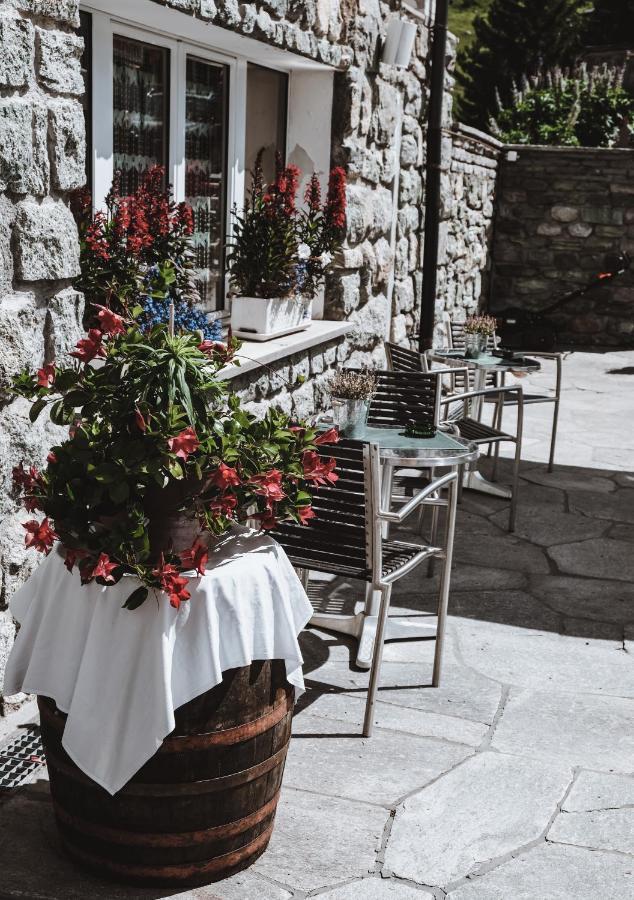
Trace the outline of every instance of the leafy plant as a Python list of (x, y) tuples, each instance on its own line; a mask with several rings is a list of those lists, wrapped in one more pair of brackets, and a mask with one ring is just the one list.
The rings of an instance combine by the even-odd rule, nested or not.
[(161, 167), (155, 166), (147, 172), (139, 187), (132, 195), (122, 196), (120, 192), (120, 176), (116, 174), (106, 201), (106, 210), (93, 213), (90, 195), (84, 192), (77, 194), (73, 203), (80, 236), (80, 274), (74, 285), (85, 294), (87, 302), (86, 327), (94, 324), (94, 304), (112, 308), (118, 314), (136, 317), (143, 328), (168, 322), (170, 300), (176, 307), (176, 325), (178, 330), (200, 330), (206, 340), (219, 340), (221, 336), (219, 323), (208, 321), (206, 315), (198, 307), (201, 299), (195, 286), (192, 242), (193, 222), (191, 209), (186, 203), (175, 204), (164, 185), (165, 173)]
[(606, 65), (590, 69), (583, 63), (570, 71), (557, 68), (523, 80), (521, 89), (514, 86), (511, 105), (504, 107), (498, 97), (498, 114), (491, 122), (491, 128), (496, 135), (508, 143), (608, 147), (615, 143), (622, 129), (627, 128), (630, 134), (634, 132), (627, 120), (634, 110), (634, 100), (623, 87), (623, 69), (610, 68)]
[(322, 206), (318, 175), (312, 175), (305, 195), (306, 210), (297, 208), (297, 192), (301, 172), (295, 165), (284, 166), (278, 155), (276, 179), (268, 186), (263, 183), (262, 149), (257, 157), (247, 204), (241, 214), (234, 208), (234, 225), (229, 260), (232, 289), (239, 296), (268, 298), (298, 295), (314, 296), (344, 238), (346, 225), (345, 172), (340, 168), (332, 169), (327, 196)]
[[(272, 408), (261, 421), (243, 410), (236, 395), (225, 396), (223, 385), (215, 376), (237, 347), (201, 340), (193, 333), (171, 335), (162, 324), (144, 333), (107, 307), (99, 307), (98, 324), (78, 343), (72, 364), (61, 368), (51, 363), (36, 372), (25, 371), (14, 379), (14, 392), (32, 401), (30, 416), (33, 422), (46, 408), (53, 423), (69, 426), (69, 437), (51, 450), (45, 471), (15, 466), (14, 479), (28, 511), (40, 510), (45, 518), (26, 522), (26, 544), (47, 554), (58, 540), (63, 546), (69, 571), (77, 566), (83, 583), (113, 584), (130, 572), (143, 582), (125, 602), (129, 609), (141, 604), (151, 588), (165, 590), (173, 606), (190, 597), (184, 572), (193, 568), (203, 574), (208, 552), (208, 535), (223, 535), (234, 522), (254, 521), (266, 530), (285, 518), (305, 522), (313, 516), (309, 485), (335, 481), (334, 460), (322, 460), (317, 446), (337, 439), (333, 432), (321, 435)], [(162, 524), (183, 514), (193, 526), (187, 546), (175, 546)]]

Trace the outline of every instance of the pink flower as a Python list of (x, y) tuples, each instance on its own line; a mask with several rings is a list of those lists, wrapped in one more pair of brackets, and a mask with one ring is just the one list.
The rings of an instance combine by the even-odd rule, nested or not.
[(193, 428), (189, 426), (174, 437), (169, 439), (167, 443), (170, 450), (178, 457), (186, 461), (190, 455), (196, 451), (199, 447), (200, 443)]
[(28, 548), (33, 548), (48, 555), (54, 543), (59, 537), (50, 526), (49, 519), (47, 517), (40, 523), (33, 519), (22, 526), (27, 532), (25, 539), (25, 546)]
[(216, 470), (210, 479), (211, 484), (215, 485), (222, 490), (232, 486), (237, 486), (241, 484), (241, 480), (236, 469), (227, 465), (224, 462), (220, 462)]
[(297, 513), (300, 520), (301, 524), (306, 525), (309, 520), (316, 517), (315, 513), (310, 505), (298, 507)]
[(102, 333), (97, 329), (90, 329), (88, 333), (88, 337), (79, 341), (76, 350), (69, 355), (78, 359), (82, 362), (87, 363), (97, 357), (106, 358), (106, 350), (102, 343)]
[(118, 568), (118, 564), (111, 562), (109, 557), (106, 553), (101, 553), (97, 562), (91, 573), (91, 577), (96, 578), (101, 578), (108, 583), (114, 583), (115, 580), (111, 573), (114, 569)]
[(200, 351), (206, 354), (211, 354), (215, 352), (223, 352), (227, 350), (227, 345), (219, 341), (205, 340), (197, 347)]
[(254, 489), (255, 493), (260, 494), (266, 497), (268, 502), (277, 502), (282, 500), (286, 495), (283, 490), (281, 485), (282, 479), (282, 472), (276, 469), (272, 469), (267, 472), (255, 475), (249, 479), (249, 484), (254, 485)]
[(37, 382), (39, 387), (50, 388), (54, 382), (55, 376), (55, 364), (48, 364), (39, 369), (37, 373)]
[(185, 550), (180, 553), (181, 563), (185, 568), (191, 568), (196, 569), (201, 576), (204, 575), (208, 558), (208, 550), (204, 543), (197, 539), (190, 549)]
[(98, 317), (102, 332), (108, 335), (113, 336), (126, 333), (126, 328), (122, 317), (106, 307), (98, 304), (92, 304), (99, 309)]
[(332, 458), (324, 463), (317, 452), (308, 450), (304, 452), (302, 459), (305, 478), (317, 485), (333, 484), (338, 480), (338, 476), (334, 471), (337, 462)]
[(135, 410), (135, 420), (136, 424), (140, 431), (145, 432), (147, 428), (147, 424), (140, 410), (137, 407)]
[(315, 439), (313, 443), (318, 446), (323, 444), (336, 443), (339, 441), (339, 433), (336, 428), (332, 428), (318, 435)]

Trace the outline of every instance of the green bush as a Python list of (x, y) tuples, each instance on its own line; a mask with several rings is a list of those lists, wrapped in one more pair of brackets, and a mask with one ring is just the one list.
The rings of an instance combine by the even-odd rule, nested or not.
[(612, 147), (624, 129), (632, 136), (634, 129), (629, 121), (634, 111), (634, 99), (623, 87), (623, 69), (610, 68), (606, 65), (589, 70), (585, 63), (571, 70), (553, 69), (530, 78), (524, 78), (521, 88), (514, 86), (511, 104), (505, 107), (498, 98), (498, 112), (490, 124), (493, 133), (506, 143), (603, 147)]

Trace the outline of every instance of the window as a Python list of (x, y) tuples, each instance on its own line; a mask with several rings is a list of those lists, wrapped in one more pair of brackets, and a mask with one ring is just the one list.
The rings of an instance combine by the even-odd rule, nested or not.
[(121, 193), (125, 195), (132, 193), (138, 188), (144, 174), (152, 167), (158, 165), (166, 167), (168, 162), (169, 70), (170, 59), (169, 50), (117, 35), (113, 37), (113, 168), (121, 174)]
[[(194, 212), (195, 276), (202, 306), (212, 318), (226, 314), (226, 248), (233, 206), (243, 206), (247, 177), (260, 147), (265, 146), (265, 177), (273, 178), (276, 152), (299, 164), (308, 176), (314, 171), (326, 173), (329, 165), (332, 70), (213, 25), (202, 27), (200, 21), (147, 0), (102, 0), (81, 10), (81, 31), (86, 47), (82, 60), (86, 86), (84, 105), (87, 122), (87, 183), (92, 190), (94, 206), (101, 209), (116, 169), (122, 172), (122, 191), (133, 192), (146, 170), (157, 163), (164, 167), (176, 201), (188, 201)], [(201, 39), (215, 44), (221, 51), (202, 44)], [(139, 22), (128, 21), (133, 8)]]
[(286, 159), (288, 83), (288, 74), (249, 63), (247, 70), (247, 115), (245, 156), (248, 188), (250, 181), (249, 174), (252, 170), (259, 150), (264, 148), (263, 161), (264, 178), (268, 181), (274, 179), (276, 152)]

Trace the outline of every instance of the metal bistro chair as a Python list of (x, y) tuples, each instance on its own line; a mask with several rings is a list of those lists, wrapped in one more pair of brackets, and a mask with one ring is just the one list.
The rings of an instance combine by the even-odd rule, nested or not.
[[(547, 471), (552, 473), (554, 466), (554, 461), (558, 424), (562, 379), (563, 354), (558, 352), (532, 351), (522, 351), (527, 357), (555, 361), (555, 382), (552, 388), (537, 392), (529, 391), (523, 393), (523, 406), (541, 404), (553, 404), (553, 413), (549, 457)], [(443, 321), (447, 338), (447, 348), (463, 348), (465, 343), (464, 328), (464, 322), (452, 322), (447, 316)], [(511, 395), (505, 395), (503, 403), (497, 404), (493, 421), (496, 428), (501, 431), (504, 408), (517, 405), (517, 399)], [(491, 373), (487, 378), (487, 384), (506, 385), (506, 373)], [(500, 344), (499, 338), (495, 333), (487, 340), (487, 350), (494, 351)]]
[[(317, 516), (306, 525), (283, 523), (270, 533), (284, 548), (293, 565), (302, 571), (306, 588), (311, 570), (357, 579), (364, 582), (381, 595), (362, 735), (370, 737), (373, 726), (376, 695), (379, 682), (386, 623), (389, 612), (392, 585), (431, 556), (443, 558), (435, 636), (436, 643), (431, 686), (439, 686), (449, 592), (456, 513), (456, 473), (452, 472), (433, 482), (416, 494), (398, 511), (387, 510), (381, 503), (381, 471), (378, 445), (346, 439), (322, 449), (336, 460), (337, 483), (315, 487), (312, 494), (312, 507)], [(442, 547), (383, 539), (382, 532), (384, 523), (401, 524), (428, 498), (446, 487), (448, 492), (444, 542)]]
[[(515, 445), (514, 464), (511, 489), (511, 502), (509, 516), (509, 531), (514, 531), (515, 527), (523, 426), (523, 391), (521, 385), (502, 385), (487, 387), (479, 391), (471, 390), (455, 390), (455, 374), (459, 371), (462, 375), (462, 384), (468, 386), (467, 373), (457, 360), (455, 367), (448, 362), (447, 368), (433, 370), (430, 374), (440, 378), (448, 375), (452, 380), (451, 392), (439, 400), (441, 411), (440, 420), (457, 428), (461, 436), (479, 445), (497, 446), (501, 443), (510, 442)], [(517, 419), (515, 433), (504, 432), (497, 424), (500, 414), (496, 413), (493, 425), (488, 425), (472, 415), (474, 401), (489, 399), (496, 403), (498, 411), (508, 396), (512, 396), (517, 408)], [(399, 353), (395, 355), (392, 344), (386, 344), (387, 359), (394, 365), (402, 365), (405, 354), (409, 353), (408, 364), (413, 365), (417, 359), (422, 369), (426, 364), (426, 359), (417, 353), (399, 348)], [(408, 378), (412, 377), (411, 368), (402, 374)]]

